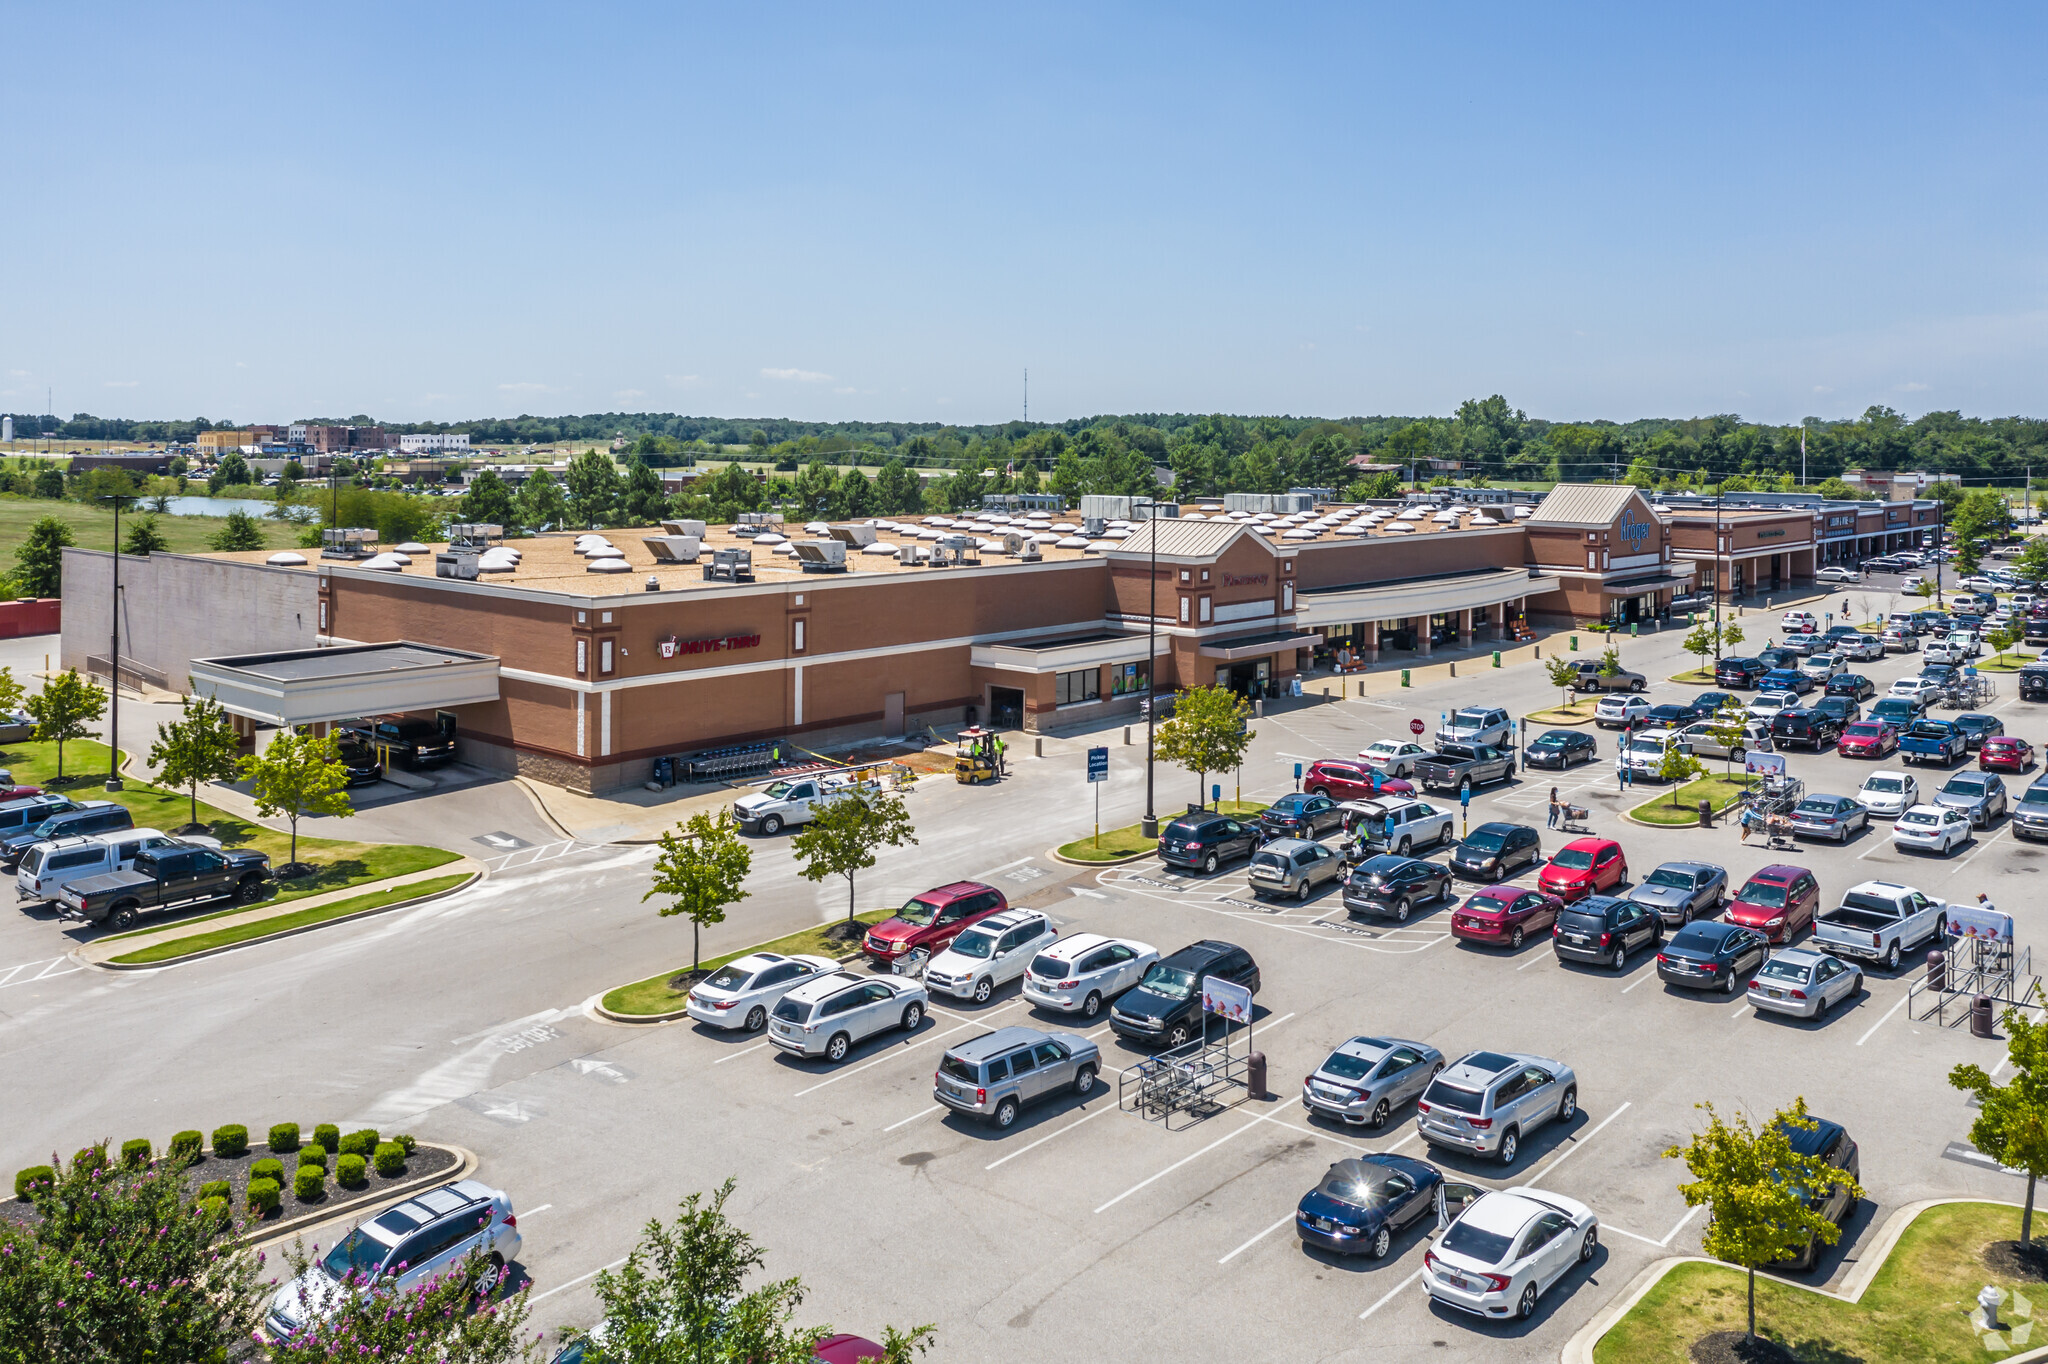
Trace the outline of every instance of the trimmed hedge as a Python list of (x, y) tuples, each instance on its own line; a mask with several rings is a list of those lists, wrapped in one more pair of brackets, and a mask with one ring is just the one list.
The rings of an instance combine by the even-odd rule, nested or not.
[(167, 1153), (170, 1158), (188, 1163), (195, 1162), (202, 1157), (204, 1140), (201, 1131), (188, 1129), (177, 1133), (171, 1138)]
[(267, 1147), (274, 1154), (289, 1154), (299, 1149), (300, 1143), (300, 1127), (295, 1121), (273, 1125), (269, 1130)]
[(200, 1198), (195, 1204), (195, 1210), (200, 1216), (210, 1218), (215, 1226), (224, 1228), (230, 1222), (230, 1210), (228, 1200), (225, 1196)]
[(313, 1138), (325, 1151), (332, 1152), (339, 1146), (340, 1134), (338, 1127), (330, 1123), (321, 1123), (314, 1128)]
[(260, 1215), (277, 1211), (281, 1205), (281, 1186), (276, 1180), (264, 1178), (251, 1180), (247, 1190), (247, 1200), (250, 1211)]
[(393, 1140), (400, 1145), (408, 1158), (415, 1153), (417, 1144), (415, 1138), (411, 1134), (402, 1133), (394, 1135)]
[(298, 1154), (298, 1163), (301, 1167), (312, 1166), (319, 1168), (324, 1173), (327, 1167), (327, 1149), (322, 1143), (310, 1143), (301, 1148)]
[(407, 1153), (403, 1145), (396, 1141), (379, 1143), (374, 1152), (374, 1165), (378, 1174), (388, 1178), (404, 1173)]
[(125, 1141), (121, 1147), (121, 1161), (124, 1166), (136, 1168), (148, 1165), (153, 1155), (152, 1143), (144, 1137)]
[(294, 1176), (294, 1194), (301, 1201), (311, 1200), (320, 1196), (324, 1190), (325, 1176), (324, 1168), (308, 1165), (301, 1165)]
[(231, 1191), (230, 1182), (225, 1179), (209, 1181), (202, 1183), (197, 1192), (197, 1198), (202, 1201), (207, 1199), (218, 1198), (225, 1200)]
[(252, 1180), (268, 1180), (281, 1185), (284, 1178), (284, 1170), (282, 1162), (274, 1158), (256, 1160), (250, 1167), (250, 1176)]
[(38, 1185), (49, 1186), (55, 1183), (56, 1173), (53, 1167), (46, 1165), (39, 1165), (21, 1169), (16, 1175), (14, 1184), (15, 1196), (19, 1199), (26, 1200), (30, 1197), (32, 1189)]
[(367, 1181), (365, 1157), (359, 1154), (346, 1154), (338, 1157), (336, 1163), (336, 1182), (344, 1187), (355, 1188), (364, 1185)]
[(247, 1153), (249, 1146), (247, 1127), (238, 1123), (215, 1128), (212, 1134), (212, 1147), (215, 1154), (223, 1158), (237, 1158)]
[(380, 1135), (376, 1129), (363, 1129), (341, 1136), (337, 1149), (342, 1155), (370, 1156), (379, 1143)]

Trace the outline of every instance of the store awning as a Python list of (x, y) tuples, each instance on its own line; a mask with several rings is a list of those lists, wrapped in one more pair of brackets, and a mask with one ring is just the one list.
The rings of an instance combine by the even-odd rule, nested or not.
[(227, 711), (274, 726), (298, 725), (386, 713), (433, 710), (499, 699), (499, 661), (498, 657), (438, 646), (401, 641), (192, 660), (190, 666), (195, 692), (216, 698)]
[(1322, 642), (1319, 634), (1303, 631), (1282, 631), (1204, 641), (1199, 648), (1199, 656), (1234, 662), (1264, 657), (1285, 650), (1313, 647)]
[(1679, 576), (1666, 574), (1650, 578), (1642, 578), (1621, 582), (1602, 583), (1601, 589), (1604, 596), (1637, 596), (1660, 590), (1688, 587), (1695, 581), (1691, 575)]

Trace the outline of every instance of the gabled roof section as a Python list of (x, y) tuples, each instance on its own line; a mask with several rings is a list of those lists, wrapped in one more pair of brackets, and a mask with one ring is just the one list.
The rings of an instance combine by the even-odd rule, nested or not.
[(1559, 484), (1550, 492), (1525, 521), (1525, 525), (1580, 529), (1607, 529), (1632, 502), (1640, 505), (1640, 515), (1646, 520), (1655, 520), (1654, 515), (1638, 489), (1628, 485), (1599, 485)]
[(1124, 559), (1149, 558), (1153, 553), (1153, 536), (1157, 536), (1157, 557), (1169, 561), (1210, 561), (1220, 556), (1242, 536), (1250, 536), (1275, 557), (1291, 557), (1295, 550), (1278, 546), (1250, 526), (1225, 520), (1188, 520), (1167, 517), (1146, 520), (1115, 548), (1102, 551), (1103, 558)]

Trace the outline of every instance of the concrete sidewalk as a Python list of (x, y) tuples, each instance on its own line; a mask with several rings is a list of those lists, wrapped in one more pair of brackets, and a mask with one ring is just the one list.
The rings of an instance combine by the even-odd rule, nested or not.
[(248, 910), (191, 923), (191, 935), (179, 932), (184, 925), (173, 923), (137, 936), (113, 935), (98, 938), (73, 950), (72, 957), (89, 965), (100, 965), (114, 957), (182, 937), (288, 916), (300, 911), (452, 875), (481, 876), (486, 870), (483, 863), (473, 858), (463, 857), (436, 867), (274, 904), (257, 905)]

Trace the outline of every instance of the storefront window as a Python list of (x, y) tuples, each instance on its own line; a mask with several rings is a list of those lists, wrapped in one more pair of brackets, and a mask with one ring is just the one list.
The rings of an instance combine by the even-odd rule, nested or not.
[(1056, 704), (1061, 706), (1087, 701), (1099, 700), (1099, 670), (1093, 668), (1057, 674)]
[(1111, 666), (1112, 695), (1117, 696), (1135, 693), (1144, 693), (1148, 687), (1148, 676), (1145, 664), (1131, 663)]

